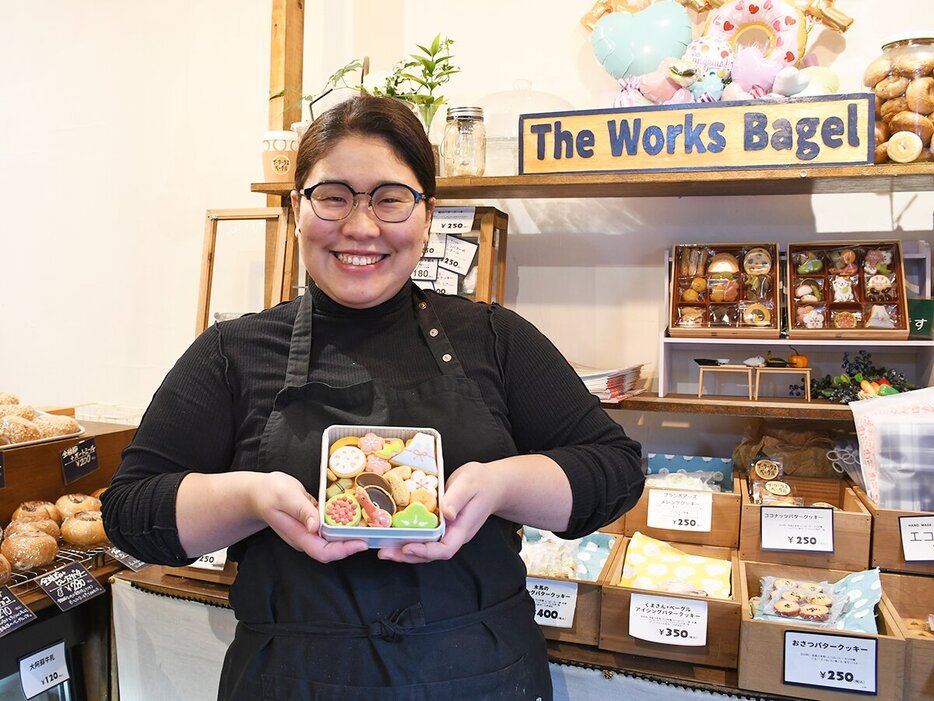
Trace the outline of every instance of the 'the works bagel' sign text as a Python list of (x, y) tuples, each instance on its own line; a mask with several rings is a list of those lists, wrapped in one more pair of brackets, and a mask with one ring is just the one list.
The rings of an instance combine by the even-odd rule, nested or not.
[(851, 94), (798, 99), (780, 103), (757, 101), (656, 106), (520, 115), (520, 174), (593, 173), (644, 171), (673, 171), (872, 164), (874, 141), (874, 111), (871, 94)]

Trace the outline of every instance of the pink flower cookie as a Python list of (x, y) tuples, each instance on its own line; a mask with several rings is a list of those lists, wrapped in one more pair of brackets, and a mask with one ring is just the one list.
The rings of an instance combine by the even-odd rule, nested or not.
[(378, 475), (382, 475), (393, 467), (386, 459), (374, 454), (368, 454), (366, 460), (366, 471), (374, 473)]
[(359, 448), (366, 454), (374, 453), (382, 449), (384, 445), (384, 439), (371, 432), (367, 432), (359, 441)]
[(434, 475), (427, 474), (421, 470), (414, 470), (410, 478), (405, 481), (406, 486), (410, 492), (414, 492), (418, 489), (422, 489), (432, 494), (437, 494), (438, 478)]

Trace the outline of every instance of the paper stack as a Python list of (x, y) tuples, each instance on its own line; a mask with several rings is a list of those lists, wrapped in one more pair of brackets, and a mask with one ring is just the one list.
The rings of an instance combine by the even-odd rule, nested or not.
[(575, 369), (589, 391), (604, 402), (614, 403), (643, 392), (645, 388), (637, 388), (641, 375), (642, 364), (624, 368), (616, 368), (603, 370), (574, 364)]

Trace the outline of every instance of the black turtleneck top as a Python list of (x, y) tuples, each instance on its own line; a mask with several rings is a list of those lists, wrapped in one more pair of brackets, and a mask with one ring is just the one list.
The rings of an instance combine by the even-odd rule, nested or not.
[[(259, 443), (276, 394), (283, 387), (291, 336), (300, 300), (293, 300), (256, 314), (216, 324), (199, 336), (174, 366), (156, 392), (104, 498), (102, 508), (110, 539), (120, 548), (150, 563), (190, 564), (180, 544), (175, 517), (176, 492), (183, 477), (190, 472), (214, 473), (255, 469)], [(531, 324), (502, 306), (426, 292), (467, 376), (477, 382), (493, 416), (512, 435), (520, 454), (541, 453), (553, 458), (567, 474), (573, 494), (572, 516), (565, 537), (580, 537), (612, 521), (635, 504), (644, 487), (639, 445), (609, 418), (556, 348)], [(399, 389), (414, 386), (438, 374), (437, 365), (419, 330), (410, 283), (391, 299), (377, 307), (359, 310), (342, 307), (312, 285), (314, 306), (311, 378), (334, 386), (349, 386), (372, 378)]]

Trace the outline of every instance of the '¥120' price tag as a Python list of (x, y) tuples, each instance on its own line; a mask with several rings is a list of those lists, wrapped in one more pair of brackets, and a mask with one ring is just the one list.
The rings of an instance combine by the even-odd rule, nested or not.
[(706, 645), (708, 611), (707, 602), (680, 598), (645, 595), (633, 593), (630, 600), (629, 619), (629, 636), (646, 641), (679, 646), (702, 646)]
[(227, 559), (227, 548), (225, 548), (214, 552), (203, 555), (190, 566), (197, 568), (214, 571), (220, 571), (224, 569)]
[(70, 676), (67, 664), (64, 641), (61, 641), (51, 646), (19, 660), (19, 669), (20, 679), (23, 695), (26, 699), (31, 699), (48, 690), (69, 680)]
[(562, 628), (571, 628), (573, 624), (576, 605), (578, 588), (576, 582), (534, 578), (528, 577), (527, 582), (527, 589), (534, 600), (536, 609), (535, 620), (541, 625)]
[(877, 638), (849, 636), (786, 630), (784, 638), (783, 682), (788, 684), (873, 694), (877, 694)]

